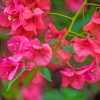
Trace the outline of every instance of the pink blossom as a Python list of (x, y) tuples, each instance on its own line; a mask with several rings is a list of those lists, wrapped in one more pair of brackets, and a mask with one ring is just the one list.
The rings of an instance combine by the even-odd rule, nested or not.
[(4, 12), (5, 15), (8, 15), (8, 19), (11, 20), (9, 19), (14, 20), (17, 16), (18, 18), (19, 12), (20, 14), (18, 7), (17, 9), (18, 5), (17, 7), (15, 5), (12, 5), (5, 7)]
[(7, 15), (6, 17), (3, 12), (0, 12), (0, 26), (5, 27), (9, 27), (11, 24), (10, 20), (9, 22)]
[(21, 68), (20, 65), (20, 63), (14, 62), (15, 61), (10, 58), (12, 57), (7, 57), (9, 58), (5, 58), (1, 60), (0, 61), (1, 66), (0, 67), (0, 77), (5, 80), (12, 80), (14, 77), (19, 68)]
[(83, 70), (87, 68), (89, 68), (87, 69), (89, 70), (84, 73), (86, 81), (89, 83), (93, 83), (99, 80), (100, 78), (100, 68), (97, 64), (96, 66), (96, 61), (94, 60), (90, 65), (81, 67), (81, 70)]
[(78, 11), (78, 10), (82, 4), (83, 2), (83, 0), (66, 0), (66, 5), (70, 10), (74, 12)]
[(44, 11), (50, 11), (51, 7), (50, 2), (50, 0), (45, 0), (47, 1), (43, 0), (34, 0), (36, 1), (30, 0), (22, 0), (22, 1), (27, 7), (31, 9), (36, 7), (39, 8)]
[(60, 71), (62, 75), (62, 87), (64, 88), (70, 86), (76, 89), (82, 89), (84, 85), (84, 83), (85, 81), (89, 83), (92, 83), (98, 81), (100, 79), (99, 75), (100, 77), (100, 67), (96, 65), (96, 61), (95, 60), (89, 65), (88, 65), (80, 66), (82, 67), (78, 70), (76, 70), (74, 66), (72, 69), (68, 68), (66, 68), (62, 71)]
[(36, 8), (32, 11), (27, 9), (23, 9), (25, 10), (21, 13), (20, 18), (21, 25), (23, 26), (25, 30), (29, 31), (33, 31), (36, 35), (38, 33), (36, 32), (38, 28), (39, 30), (44, 29), (44, 25), (42, 17), (43, 12), (40, 8)]
[(45, 40), (48, 44), (49, 43), (51, 39), (55, 39), (60, 40), (64, 35), (65, 34), (67, 33), (67, 29), (66, 28), (60, 31), (57, 30), (55, 26), (51, 23), (49, 24), (50, 30), (49, 29), (45, 35)]
[[(4, 20), (2, 20), (0, 21), (0, 25), (6, 27), (11, 26), (11, 31), (8, 33), (11, 34), (24, 35), (30, 38), (31, 37), (34, 35), (35, 35), (39, 34), (37, 32), (37, 30), (43, 30), (45, 27), (43, 20), (44, 14), (43, 15), (44, 11), (46, 11), (50, 10), (50, 0), (47, 0), (46, 2), (42, 0), (38, 0), (34, 1), (30, 0), (31, 1), (27, 0), (29, 1), (25, 0), (3, 0), (3, 2), (5, 6), (1, 14), (0, 15), (0, 19), (2, 19), (2, 16)], [(31, 4), (29, 5), (30, 6), (24, 6), (25, 1), (26, 3), (28, 2)], [(31, 6), (33, 7), (28, 7)], [(22, 27), (22, 31), (21, 29)]]
[(28, 37), (26, 38), (30, 38), (34, 35), (32, 34), (36, 35), (31, 31), (26, 31), (22, 25), (20, 23), (18, 19), (16, 20), (12, 23), (11, 32), (10, 30), (9, 34), (14, 35), (22, 35)]
[(16, 36), (12, 37), (9, 41), (8, 39), (8, 48), (11, 53), (14, 53), (15, 58), (18, 60), (19, 60), (23, 58), (27, 58), (28, 59), (32, 57), (33, 55), (33, 49), (32, 51), (31, 46), (30, 39), (29, 41), (26, 37), (22, 36)]
[(21, 91), (23, 98), (23, 100), (34, 100), (32, 99), (37, 100), (42, 100), (42, 92), (40, 91), (42, 91), (40, 87), (38, 85), (32, 84), (31, 84), (29, 88), (24, 87), (24, 85), (21, 89)]
[(91, 39), (90, 38), (89, 34), (86, 38), (81, 39), (77, 38), (73, 38), (74, 44), (73, 46), (76, 54), (80, 57), (85, 57), (90, 55), (94, 55), (93, 54), (94, 51), (99, 49), (98, 45)]
[(28, 44), (29, 42), (29, 41), (26, 37), (22, 36), (15, 36), (11, 38), (8, 40), (8, 48), (11, 53), (17, 53), (19, 51), (20, 47), (22, 47), (23, 44)]
[(85, 30), (83, 31), (88, 31), (92, 33), (95, 37), (95, 38), (99, 40), (100, 36), (100, 32), (99, 34), (100, 30), (100, 14), (96, 12), (95, 12), (90, 22), (86, 25), (85, 25), (83, 29)]
[(26, 37), (22, 36), (14, 36), (16, 37), (12, 37), (8, 42), (8, 48), (11, 52), (15, 54), (15, 56), (18, 55), (16, 56), (20, 58), (20, 56), (21, 56), (26, 59), (31, 60), (37, 65), (42, 66), (43, 66), (47, 65), (50, 61), (52, 57), (52, 51), (49, 45), (47, 44), (45, 44), (41, 45), (39, 39), (36, 39), (38, 38), (32, 40), (28, 40)]
[(47, 1), (43, 0), (36, 0), (37, 7), (41, 8), (43, 11), (50, 11), (51, 7), (50, 2), (50, 0), (45, 0)]
[(32, 46), (34, 50), (34, 54), (33, 61), (34, 61), (36, 65), (42, 66), (46, 66), (50, 61), (52, 57), (52, 51), (49, 45), (47, 44), (45, 44), (41, 45), (39, 40), (38, 39), (34, 39), (32, 42)]
[(64, 71), (60, 71), (62, 75), (62, 87), (64, 88), (69, 86), (69, 85), (74, 88), (77, 89), (82, 89), (84, 85), (85, 79), (84, 72), (86, 71), (79, 71), (77, 72), (74, 67), (72, 69), (68, 68), (64, 68), (66, 69)]
[(52, 51), (49, 45), (47, 44), (45, 44), (41, 45), (39, 40), (37, 38), (35, 39), (30, 41), (30, 43), (28, 43), (22, 44), (20, 48), (19, 49), (19, 54), (23, 55), (22, 56), (30, 61), (30, 60), (34, 62), (36, 65), (41, 66), (46, 66), (50, 61), (52, 57)]

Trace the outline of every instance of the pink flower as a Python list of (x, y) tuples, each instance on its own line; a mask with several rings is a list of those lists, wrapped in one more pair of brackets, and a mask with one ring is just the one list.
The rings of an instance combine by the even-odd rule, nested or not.
[(84, 70), (78, 71), (76, 71), (74, 67), (72, 69), (68, 68), (67, 69), (66, 67), (64, 71), (60, 71), (62, 75), (62, 87), (64, 88), (70, 86), (76, 89), (82, 89), (84, 85), (85, 79), (85, 78), (84, 74), (86, 70), (82, 71)]
[(44, 27), (45, 27), (43, 22), (42, 15), (44, 13), (40, 8), (36, 8), (32, 11), (27, 9), (23, 9), (25, 10), (21, 13), (20, 17), (20, 21), (25, 30), (34, 32), (34, 34), (37, 34), (37, 31), (36, 33), (37, 29), (42, 30), (40, 29), (44, 29)]
[(31, 31), (26, 31), (22, 25), (20, 23), (18, 19), (12, 23), (11, 32), (10, 30), (9, 34), (14, 35), (22, 35), (28, 37), (26, 38), (30, 38), (34, 35), (32, 34), (36, 35)]
[(50, 2), (50, 0), (45, 0), (47, 1), (43, 0), (34, 0), (36, 1), (30, 0), (22, 0), (22, 1), (27, 7), (31, 9), (36, 7), (39, 8), (44, 11), (50, 11), (51, 7)]
[(8, 15), (8, 19), (11, 20), (17, 19), (15, 18), (18, 17), (19, 13), (20, 13), (19, 10), (21, 8), (16, 8), (20, 6), (15, 7), (17, 6), (14, 5), (10, 5), (6, 7), (5, 6), (4, 13), (6, 15)]
[(89, 70), (84, 73), (86, 81), (89, 83), (93, 83), (99, 80), (100, 78), (100, 67), (96, 65), (96, 61), (94, 60), (90, 65), (81, 67), (81, 70), (83, 70), (87, 68), (89, 68), (87, 69)]
[(3, 14), (5, 13), (1, 12), (0, 13), (0, 26), (5, 27), (10, 27), (11, 23), (8, 19), (8, 17)]
[(100, 61), (100, 53), (95, 53), (95, 58), (98, 65), (99, 65)]
[(86, 25), (85, 25), (83, 29), (85, 30), (83, 31), (90, 31), (95, 37), (95, 38), (99, 40), (100, 36), (100, 32), (99, 34), (100, 30), (100, 14), (96, 12), (95, 12), (90, 22)]
[(100, 78), (100, 67), (96, 65), (96, 61), (95, 60), (89, 65), (85, 65), (81, 67), (78, 71), (74, 69), (76, 68), (74, 66), (72, 69), (68, 68), (64, 68), (66, 69), (62, 71), (60, 71), (62, 75), (62, 87), (64, 88), (68, 86), (70, 86), (76, 89), (82, 89), (84, 85), (84, 83), (85, 81), (89, 83), (92, 83), (98, 81)]
[(8, 48), (13, 54), (14, 52), (15, 57), (17, 56), (18, 58), (15, 59), (19, 59), (20, 61), (21, 57), (22, 57), (28, 60), (34, 61), (33, 62), (37, 65), (42, 66), (46, 66), (50, 61), (52, 57), (52, 51), (49, 45), (47, 44), (45, 44), (41, 45), (39, 40), (37, 38), (33, 40), (28, 40), (26, 37), (22, 36), (14, 36), (16, 37), (12, 37), (8, 42)]
[(22, 49), (22, 44), (24, 47), (24, 45), (29, 43), (30, 42), (26, 37), (22, 36), (15, 36), (13, 37), (8, 40), (8, 48), (11, 53), (17, 53), (19, 50), (21, 46)]
[(47, 1), (43, 0), (36, 0), (37, 7), (41, 8), (43, 11), (50, 11), (51, 7), (50, 2), (50, 0), (45, 0)]
[(78, 11), (78, 10), (82, 4), (83, 2), (83, 0), (66, 0), (66, 5), (68, 8), (74, 12)]
[(33, 61), (34, 61), (36, 65), (42, 66), (46, 66), (51, 60), (52, 56), (52, 51), (49, 45), (47, 44), (45, 44), (41, 45), (39, 40), (38, 39), (34, 39), (32, 42), (32, 46), (34, 50), (34, 52)]
[(37, 100), (42, 100), (42, 90), (39, 86), (35, 84), (31, 84), (29, 88), (24, 87), (24, 85), (21, 89), (21, 93), (22, 93), (23, 100), (34, 100), (32, 99)]
[(15, 58), (19, 61), (20, 60), (23, 58), (27, 58), (28, 59), (32, 57), (33, 56), (32, 53), (33, 55), (33, 50), (31, 50), (31, 48), (30, 39), (29, 41), (26, 37), (22, 36), (16, 36), (12, 37), (12, 38), (8, 40), (8, 48), (11, 53), (14, 53)]
[(86, 38), (82, 39), (77, 38), (73, 38), (74, 44), (73, 46), (76, 54), (80, 57), (85, 57), (90, 55), (94, 55), (93, 54), (94, 51), (99, 49), (98, 45), (91, 39), (90, 38), (89, 34)]
[(65, 36), (63, 35), (67, 33), (67, 29), (66, 28), (61, 31), (58, 31), (55, 26), (51, 23), (49, 24), (50, 30), (49, 29), (45, 35), (45, 40), (48, 44), (49, 43), (51, 39), (55, 39), (59, 40), (63, 38), (61, 37)]
[(0, 69), (0, 77), (5, 80), (12, 80), (13, 79), (15, 75), (19, 68), (20, 69), (21, 68), (20, 63), (14, 62), (14, 60), (12, 60), (12, 57), (7, 57), (9, 58), (5, 58), (1, 60), (0, 61), (0, 66), (1, 64)]

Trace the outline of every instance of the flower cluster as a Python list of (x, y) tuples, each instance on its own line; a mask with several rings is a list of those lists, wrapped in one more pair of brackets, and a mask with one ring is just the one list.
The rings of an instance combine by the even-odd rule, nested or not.
[[(0, 77), (7, 80), (12, 80), (19, 68), (23, 68), (26, 67), (25, 63), (23, 62), (27, 61), (29, 65), (29, 63), (33, 63), (34, 66), (31, 67), (37, 66), (46, 66), (50, 61), (52, 57), (52, 51), (49, 45), (47, 44), (41, 44), (39, 39), (36, 36), (38, 35), (38, 31), (41, 30), (43, 30), (45, 27), (44, 21), (43, 21), (47, 14), (45, 13), (50, 11), (50, 1), (48, 0), (46, 2), (42, 0), (35, 0), (37, 1), (29, 0), (31, 1), (25, 0), (4, 0), (2, 1), (3, 3), (2, 10), (0, 13), (0, 25), (3, 27), (7, 27), (10, 29), (11, 29), (9, 33), (11, 36), (7, 43), (8, 47), (8, 50), (12, 53), (9, 56), (1, 60), (0, 62), (2, 65), (0, 69)], [(7, 73), (7, 75), (3, 74), (6, 73)], [(30, 67), (30, 66), (27, 67), (31, 68)], [(32, 38), (33, 37), (35, 38)]]
[[(100, 16), (99, 12), (95, 11), (91, 20), (88, 24), (83, 27), (83, 33), (85, 33), (81, 35), (71, 31), (72, 23), (69, 27), (69, 29), (65, 28), (64, 29), (60, 31), (50, 22), (47, 24), (45, 21), (46, 18), (51, 9), (50, 0), (2, 0), (3, 5), (0, 5), (1, 10), (0, 15), (0, 25), (1, 27), (5, 27), (9, 29), (8, 33), (10, 37), (7, 42), (7, 47), (10, 53), (10, 54), (5, 57), (0, 59), (0, 77), (4, 80), (13, 80), (16, 75), (21, 69), (26, 68), (28, 69), (28, 73), (30, 73), (33, 69), (38, 68), (36, 69), (46, 68), (52, 71), (59, 69), (60, 69), (60, 73), (62, 77), (62, 84), (61, 86), (65, 88), (65, 87), (70, 86), (76, 89), (82, 89), (84, 85), (85, 82), (89, 83), (93, 83), (99, 80), (100, 78), (100, 39), (99, 41), (100, 36), (99, 31), (100, 33)], [(42, 81), (37, 82), (39, 83), (33, 83), (41, 77), (39, 73), (39, 72), (35, 74), (39, 74), (37, 78), (33, 78), (33, 80), (28, 90), (24, 87), (22, 87), (21, 91), (26, 98), (29, 98), (28, 93), (28, 92), (36, 90), (34, 94), (38, 97), (41, 93), (41, 89), (40, 87), (46, 82)], [(77, 67), (77, 63), (85, 62), (88, 57), (91, 57), (92, 59), (91, 63), (82, 65), (83, 66)], [(75, 5), (75, 9), (72, 10), (77, 11), (83, 3), (83, 0), (77, 0), (79, 6)], [(76, 34), (76, 36), (74, 36), (69, 40), (66, 39), (66, 36), (70, 35), (71, 32)], [(71, 9), (73, 4), (72, 4), (67, 0), (69, 7), (71, 7)], [(75, 60), (73, 65), (71, 62), (72, 58)], [(80, 10), (79, 10), (75, 17), (77, 17), (77, 14), (78, 16)], [(40, 37), (43, 37), (43, 41), (42, 43)], [(73, 21), (72, 18), (66, 17), (70, 19)], [(70, 0), (71, 2), (74, 0)], [(45, 30), (45, 34), (43, 33)], [(40, 100), (39, 98), (36, 100)], [(31, 95), (33, 98), (32, 94)]]

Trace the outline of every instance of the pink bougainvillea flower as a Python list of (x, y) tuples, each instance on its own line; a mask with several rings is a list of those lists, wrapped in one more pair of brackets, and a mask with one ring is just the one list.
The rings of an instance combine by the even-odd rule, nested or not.
[[(11, 32), (10, 30), (9, 34), (13, 34), (24, 35), (30, 38), (33, 35), (37, 35), (37, 30), (43, 30), (45, 27), (43, 20), (43, 18), (46, 14), (45, 15), (43, 14), (45, 10), (46, 11), (50, 9), (50, 0), (48, 0), (45, 2), (42, 0), (34, 0), (36, 1), (30, 0), (31, 1), (27, 0), (29, 1), (25, 0), (24, 1), (22, 0), (3, 0), (3, 2), (5, 6), (0, 16), (0, 19), (2, 19), (2, 16), (4, 20), (2, 20), (0, 21), (0, 25), (6, 27), (11, 26)], [(30, 7), (31, 5), (32, 7), (31, 9), (29, 6), (25, 6), (24, 3), (26, 2), (30, 2)], [(22, 32), (21, 30), (20, 27), (21, 28), (23, 28)]]
[(20, 23), (18, 19), (12, 23), (11, 32), (10, 30), (9, 34), (14, 35), (22, 35), (28, 37), (26, 38), (30, 38), (34, 35), (32, 34), (36, 35), (31, 31), (26, 31), (22, 25)]
[(25, 28), (24, 29), (28, 31), (32, 31), (36, 34), (37, 34), (36, 30), (39, 29), (39, 30), (44, 29), (45, 26), (44, 25), (42, 17), (43, 11), (39, 8), (35, 8), (34, 11), (29, 10), (27, 9), (23, 9), (25, 10), (21, 13), (20, 18), (21, 25)]
[(38, 40), (37, 38), (32, 41), (32, 46), (34, 50), (34, 52), (33, 61), (34, 61), (36, 65), (42, 66), (46, 66), (50, 61), (52, 57), (52, 51), (49, 45), (47, 44), (45, 44), (41, 45), (39, 39)]
[(31, 9), (36, 7), (39, 8), (44, 11), (50, 11), (51, 7), (50, 2), (50, 0), (45, 0), (47, 1), (43, 0), (22, 0), (22, 1), (27, 7)]
[(22, 36), (15, 36), (11, 38), (8, 40), (8, 48), (11, 53), (17, 53), (19, 50), (21, 45), (22, 46), (24, 44), (28, 44), (29, 42), (29, 41), (26, 37)]
[(37, 38), (33, 40), (28, 40), (26, 37), (22, 36), (14, 36), (16, 37), (12, 37), (8, 42), (8, 47), (9, 51), (15, 54), (16, 55), (18, 56), (16, 57), (22, 58), (19, 56), (21, 56), (26, 59), (31, 60), (32, 60), (36, 65), (43, 66), (47, 65), (50, 61), (52, 57), (52, 51), (49, 45), (47, 44), (45, 44), (41, 45), (39, 39), (37, 39)]
[(95, 53), (94, 56), (95, 54), (95, 58), (98, 65), (99, 65), (100, 61), (100, 53)]
[(93, 83), (99, 80), (100, 78), (100, 66), (98, 66), (96, 65), (96, 61), (94, 60), (90, 65), (81, 67), (81, 71), (82, 70), (89, 68), (87, 69), (89, 70), (84, 73), (86, 81), (89, 83)]
[[(4, 27), (8, 27), (11, 26), (12, 30), (11, 28), (11, 33), (14, 33), (15, 32), (15, 28), (16, 30), (20, 24), (19, 19), (20, 12), (23, 10), (23, 6), (21, 5), (15, 5), (12, 3), (8, 5), (5, 5), (4, 9), (3, 10), (0, 14), (0, 18), (1, 22), (0, 20), (0, 25)], [(4, 2), (6, 2), (5, 0)], [(2, 20), (1, 21), (1, 19), (2, 19)], [(3, 21), (3, 19), (4, 19), (4, 20)]]
[(42, 100), (42, 90), (39, 86), (35, 84), (31, 84), (29, 88), (23, 87), (25, 86), (21, 87), (21, 92), (23, 99), (24, 100), (34, 100), (32, 99), (37, 100)]
[(12, 37), (9, 41), (8, 39), (8, 48), (11, 53), (14, 53), (15, 58), (18, 60), (19, 60), (24, 57), (25, 58), (29, 59), (29, 58), (33, 56), (32, 54), (33, 54), (31, 49), (31, 45), (30, 42), (26, 37), (22, 36), (16, 36)]
[(79, 70), (75, 70), (75, 67), (71, 68), (73, 69), (67, 68), (64, 69), (66, 70), (60, 71), (62, 75), (62, 87), (65, 88), (65, 87), (70, 86), (76, 89), (82, 89), (84, 85), (84, 83), (85, 81), (89, 83), (92, 83), (98, 81), (100, 79), (99, 75), (100, 77), (100, 67), (96, 65), (96, 60), (94, 60), (90, 65), (86, 65), (82, 66)]
[(18, 9), (15, 5), (11, 5), (6, 7), (5, 6), (4, 13), (6, 15), (8, 15), (8, 19), (12, 18), (10, 19), (12, 20), (13, 19), (14, 20), (17, 16), (18, 18), (19, 12), (19, 7)]
[(78, 10), (82, 4), (83, 2), (83, 0), (66, 0), (66, 4), (67, 8), (71, 9), (70, 10), (74, 12), (78, 11)]
[(94, 51), (99, 49), (98, 45), (91, 39), (89, 35), (85, 38), (83, 39), (75, 38), (77, 37), (73, 38), (74, 44), (73, 46), (76, 54), (81, 57), (85, 57), (90, 55), (94, 55), (93, 54)]
[(5, 58), (0, 61), (0, 66), (1, 64), (0, 69), (0, 77), (5, 80), (12, 80), (14, 77), (16, 73), (20, 67), (20, 63), (14, 62), (14, 60), (10, 59), (12, 57), (7, 57), (9, 58)]
[(72, 69), (68, 68), (64, 68), (66, 69), (64, 71), (60, 71), (62, 75), (62, 87), (64, 88), (70, 86), (76, 89), (82, 89), (84, 85), (85, 79), (85, 78), (84, 74), (85, 70), (83, 71), (79, 71), (77, 72), (74, 67)]
[(65, 34), (67, 33), (67, 29), (66, 28), (61, 31), (58, 31), (55, 26), (51, 23), (49, 24), (50, 30), (49, 29), (45, 35), (45, 40), (48, 44), (49, 43), (51, 39), (55, 39), (60, 40), (64, 35)]
[(95, 37), (95, 38), (99, 40), (100, 36), (100, 32), (99, 34), (100, 30), (100, 14), (96, 12), (95, 12), (90, 22), (86, 25), (85, 25), (83, 29), (85, 30), (83, 31), (88, 31), (92, 33)]
[(5, 27), (9, 27), (11, 24), (10, 20), (9, 22), (7, 15), (6, 17), (3, 12), (0, 12), (0, 26)]
[(50, 0), (45, 0), (47, 1), (43, 0), (36, 0), (37, 7), (38, 7), (44, 11), (50, 11), (51, 7), (50, 2)]
[(36, 65), (41, 66), (46, 66), (50, 61), (52, 57), (52, 51), (49, 45), (47, 44), (45, 44), (41, 45), (39, 39), (35, 38), (37, 39), (30, 40), (30, 43), (21, 44), (21, 48), (20, 46), (18, 53), (19, 51), (19, 55), (20, 54), (25, 58), (34, 62)]

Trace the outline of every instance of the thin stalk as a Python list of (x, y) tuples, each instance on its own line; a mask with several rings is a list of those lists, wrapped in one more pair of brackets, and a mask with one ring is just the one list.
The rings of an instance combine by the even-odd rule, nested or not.
[(72, 20), (72, 18), (68, 16), (58, 13), (51, 12), (47, 14), (55, 15), (67, 18), (68, 19)]
[[(72, 22), (69, 27), (68, 32), (68, 33), (71, 32), (73, 26), (77, 18), (84, 7), (86, 5), (87, 1), (88, 0), (85, 0), (81, 7), (80, 8), (72, 19)], [(65, 34), (62, 39), (62, 41), (66, 38), (67, 34)]]
[(95, 6), (99, 6), (100, 8), (100, 4), (90, 3), (86, 3), (86, 5)]
[(81, 34), (71, 31), (70, 32), (72, 33), (77, 35), (75, 36), (79, 36), (84, 38), (85, 36)]

